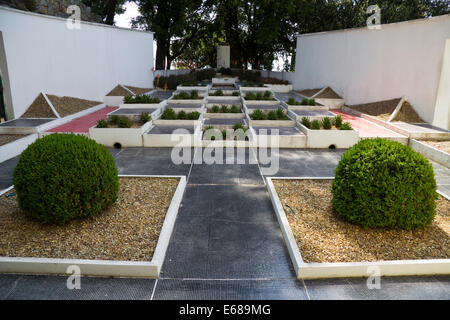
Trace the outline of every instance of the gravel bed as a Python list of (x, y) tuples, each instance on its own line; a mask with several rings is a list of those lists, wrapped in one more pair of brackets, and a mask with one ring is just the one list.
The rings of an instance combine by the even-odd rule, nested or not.
[(297, 91), (297, 92), (306, 97), (311, 97), (315, 94), (319, 92), (322, 89), (304, 89), (306, 90)]
[(118, 85), (110, 91), (106, 96), (129, 96), (132, 94), (126, 90), (119, 85)]
[(0, 146), (2, 146), (27, 136), (26, 134), (22, 135), (23, 134), (0, 134)]
[(74, 220), (63, 226), (47, 225), (31, 219), (20, 210), (17, 204), (16, 196), (7, 197), (12, 191), (0, 197), (0, 256), (25, 257), (61, 258), (134, 261), (151, 261), (165, 217), (166, 213), (178, 184), (178, 178), (120, 178), (120, 190), (117, 202), (108, 209), (95, 217), (88, 219)]
[[(391, 260), (422, 259), (450, 259), (450, 201), (440, 197), (437, 201), (437, 211), (435, 220), (431, 226), (412, 231), (396, 229), (380, 228), (367, 230), (339, 219), (330, 204), (332, 198), (331, 189), (332, 180), (276, 180), (274, 182), (278, 195), (285, 210), (287, 217), (303, 259), (306, 263), (319, 262), (357, 262)], [(293, 216), (286, 204), (293, 208), (298, 217)]]
[(342, 99), (334, 90), (330, 88), (326, 88), (324, 91), (314, 98), (332, 99)]
[(440, 150), (450, 154), (450, 141), (435, 141), (421, 140), (420, 142), (424, 143), (433, 147)]
[[(402, 98), (394, 99), (376, 102), (364, 104), (347, 106), (351, 109), (355, 110), (359, 112), (373, 116), (379, 119), (384, 121), (388, 121), (391, 115), (394, 111), (401, 99)], [(400, 121), (410, 123), (422, 123), (424, 122), (409, 103), (405, 102), (396, 117), (392, 121)]]
[(88, 100), (71, 97), (65, 96), (61, 97), (53, 95), (47, 95), (47, 96), (60, 116), (63, 117), (68, 116), (101, 104), (102, 102)]
[(56, 116), (50, 107), (42, 94), (40, 93), (37, 97), (25, 112), (20, 118), (56, 118)]
[(147, 93), (153, 90), (154, 89), (148, 88), (143, 88), (130, 86), (126, 85), (126, 89), (127, 88), (133, 92), (137, 95), (139, 95)]

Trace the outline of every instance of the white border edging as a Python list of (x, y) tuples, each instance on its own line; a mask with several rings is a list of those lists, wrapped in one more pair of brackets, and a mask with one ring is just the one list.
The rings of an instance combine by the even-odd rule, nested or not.
[[(66, 274), (67, 267), (73, 265), (79, 266), (81, 270), (81, 275), (86, 276), (138, 277), (141, 278), (158, 278), (160, 273), (181, 202), (187, 183), (186, 176), (169, 176), (135, 175), (119, 175), (119, 177), (131, 178), (136, 177), (163, 178), (179, 178), (180, 180), (169, 207), (167, 211), (154, 254), (150, 262), (121, 261), (103, 260), (71, 259), (38, 258), (18, 257), (0, 257), (0, 273), (52, 274)], [(0, 196), (9, 191), (12, 187), (2, 192)]]
[(16, 140), (1, 146), (0, 147), (0, 163), (1, 163), (15, 157), (20, 154), (32, 143), (38, 138), (38, 134), (34, 133), (22, 138)]
[(274, 180), (333, 180), (333, 177), (279, 177), (266, 177), (267, 186), (276, 215), (292, 261), (298, 278), (299, 279), (340, 278), (338, 277), (369, 277), (373, 272), (368, 272), (370, 267), (379, 267), (379, 276), (404, 276), (427, 275), (437, 275), (450, 274), (450, 259), (401, 260), (393, 261), (361, 262), (321, 263), (305, 263), (302, 258), (282, 205), (272, 181)]
[(414, 139), (409, 139), (409, 146), (414, 150), (420, 153), (426, 157), (448, 168), (450, 168), (450, 154), (436, 148), (432, 146), (419, 141)]

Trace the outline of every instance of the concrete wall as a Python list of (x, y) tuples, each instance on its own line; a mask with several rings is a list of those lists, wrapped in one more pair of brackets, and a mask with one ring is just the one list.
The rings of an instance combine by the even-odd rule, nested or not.
[(294, 89), (309, 89), (329, 86), (345, 98), (347, 104), (357, 104), (397, 98), (406, 95), (411, 103), (422, 118), (426, 121), (448, 129), (449, 125), (448, 118), (446, 123), (436, 121), (434, 116), (446, 42), (450, 37), (450, 14), (439, 17), (385, 25), (379, 30), (370, 30), (366, 28), (302, 35), (298, 36), (296, 58), (296, 67), (294, 83)]
[[(81, 28), (72, 30), (66, 27), (66, 19), (25, 12), (4, 7), (0, 7), (0, 30), (3, 41), (0, 45), (5, 51), (11, 101), (15, 117), (19, 117), (28, 107), (40, 92), (63, 96), (63, 95), (101, 101), (108, 92), (119, 83), (133, 86), (153, 88), (153, 34), (149, 32), (136, 31), (86, 22), (81, 22)], [(7, 111), (11, 112), (11, 105), (7, 105)], [(2, 75), (6, 72), (2, 66)], [(4, 59), (3, 55), (0, 60)]]

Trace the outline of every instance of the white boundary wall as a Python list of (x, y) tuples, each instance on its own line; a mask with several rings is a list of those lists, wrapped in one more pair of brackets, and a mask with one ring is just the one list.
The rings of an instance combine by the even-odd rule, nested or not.
[(309, 89), (330, 86), (343, 97), (348, 105), (372, 102), (402, 97), (406, 95), (409, 101), (424, 120), (444, 128), (449, 129), (449, 120), (437, 122), (434, 116), (446, 42), (450, 37), (450, 14), (438, 17), (384, 25), (378, 30), (365, 28), (299, 35), (297, 41), (295, 80), (293, 84), (295, 89)]
[(21, 11), (0, 6), (0, 30), (2, 34), (6, 56), (13, 108), (15, 117), (20, 117), (37, 96), (41, 92), (63, 96), (70, 96), (99, 101), (103, 101), (104, 96), (114, 87), (118, 84), (149, 88), (153, 87), (153, 33), (126, 29), (93, 23), (81, 22), (81, 28), (72, 30), (66, 27), (66, 19)]

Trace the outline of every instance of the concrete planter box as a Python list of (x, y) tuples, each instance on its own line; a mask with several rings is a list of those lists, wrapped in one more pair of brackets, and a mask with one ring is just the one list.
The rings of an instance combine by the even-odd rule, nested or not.
[(245, 100), (244, 96), (243, 98), (242, 96), (242, 101), (244, 105), (279, 105), (280, 103), (280, 101), (276, 99), (274, 100)]
[(183, 111), (187, 113), (194, 112), (204, 113), (205, 109), (204, 105), (200, 105), (191, 103), (186, 104), (174, 103), (169, 104), (171, 105), (167, 105), (162, 109), (161, 110), (161, 114), (164, 112), (162, 111), (169, 108), (173, 109), (176, 113)]
[(247, 112), (246, 116), (247, 122), (250, 126), (267, 127), (291, 127), (296, 125), (295, 121), (291, 119), (287, 120), (253, 120), (251, 119), (249, 114)]
[(104, 100), (104, 104), (107, 106), (119, 106), (124, 103), (123, 102), (124, 96), (105, 96)]
[(15, 157), (19, 155), (32, 143), (38, 139), (38, 134), (35, 133), (17, 140), (11, 142), (4, 145), (0, 146), (0, 163)]
[(202, 140), (202, 147), (205, 148), (244, 148), (255, 147), (255, 143), (251, 141), (241, 141), (221, 140), (212, 141), (208, 140)]
[(167, 104), (202, 104), (202, 105), (206, 103), (206, 98), (196, 99), (192, 99), (176, 100), (171, 97), (168, 101), (167, 99)]
[(265, 87), (274, 92), (281, 93), (288, 93), (293, 90), (293, 86), (291, 84), (287, 85), (268, 84), (265, 84)]
[(204, 118), (217, 119), (241, 119), (245, 118), (245, 114), (241, 112), (242, 113), (206, 113), (204, 114)]
[[(240, 104), (241, 102), (241, 100), (239, 96), (208, 96), (207, 98), (207, 102), (205, 102), (209, 105), (211, 105), (218, 104), (214, 101), (219, 101), (220, 104)], [(220, 101), (225, 101), (228, 103), (220, 103)]]
[(159, 126), (196, 126), (201, 126), (203, 122), (203, 114), (201, 114), (198, 120), (167, 120), (159, 119), (153, 120), (153, 124)]
[(330, 108), (324, 105), (317, 105), (313, 106), (305, 105), (290, 105), (286, 103), (288, 102), (281, 101), (281, 103), (283, 106), (289, 110), (303, 110), (314, 111), (321, 110), (326, 111)]
[(234, 89), (235, 90), (229, 89), (210, 89), (208, 95), (209, 93), (209, 97), (219, 97), (217, 96), (212, 96), (211, 93), (215, 93), (216, 91), (220, 90), (222, 91), (224, 95), (220, 97), (226, 97), (230, 96), (235, 98), (239, 98), (240, 96), (241, 95), (235, 96), (233, 96), (233, 93), (236, 92), (240, 94), (240, 92), (238, 90)]
[(146, 131), (151, 127), (153, 121), (150, 121), (145, 124), (139, 128), (101, 128), (91, 127), (89, 130), (89, 137), (99, 143), (104, 145), (108, 147), (113, 147), (117, 142), (123, 147), (142, 147), (143, 143), (142, 134)]
[(48, 129), (53, 127), (61, 121), (61, 118), (43, 118), (23, 119), (19, 118), (19, 119), (8, 120), (8, 121), (1, 123), (0, 130), (0, 134), (32, 134), (42, 132)]
[(379, 276), (405, 276), (428, 275), (437, 275), (450, 274), (450, 259), (408, 260), (365, 262), (322, 263), (306, 263), (303, 260), (282, 205), (275, 188), (273, 184), (273, 180), (289, 179), (334, 179), (329, 177), (323, 178), (299, 178), (295, 177), (273, 178), (267, 177), (267, 186), (276, 215), (296, 273), (298, 279), (342, 278), (343, 277), (370, 277), (369, 267), (378, 267), (380, 272)]
[(195, 90), (199, 91), (199, 95), (200, 93), (201, 92), (207, 92), (209, 88), (209, 86), (184, 86), (180, 85), (175, 89), (178, 91), (190, 91)]
[(212, 78), (212, 84), (215, 85), (234, 85), (240, 79), (237, 77), (233, 77), (229, 76), (231, 77), (216, 77)]
[[(141, 114), (116, 114), (117, 115), (120, 117), (126, 117), (128, 118), (132, 121), (139, 121), (140, 119)], [(155, 119), (159, 118), (162, 112), (160, 108), (159, 108), (148, 114), (153, 118), (151, 119)], [(109, 113), (106, 115), (108, 120), (114, 115), (115, 115), (114, 113), (121, 109), (119, 109)], [(131, 108), (122, 108), (125, 109), (133, 109)]]
[[(336, 114), (333, 113), (328, 110), (304, 110), (300, 109), (301, 110), (288, 110), (288, 115), (300, 122), (302, 118), (305, 117), (309, 118), (311, 121), (316, 120), (322, 121), (325, 117), (332, 118), (336, 117)], [(306, 111), (306, 114), (297, 114), (295, 111)], [(312, 111), (312, 114), (308, 114), (308, 111)], [(323, 111), (321, 115), (320, 111)], [(317, 111), (319, 111), (320, 112), (318, 114)], [(314, 112), (316, 112), (317, 113), (315, 115)]]
[[(83, 276), (127, 277), (146, 278), (158, 278), (160, 273), (181, 202), (186, 186), (186, 176), (132, 176), (120, 175), (120, 177), (150, 177), (173, 178), (179, 178), (180, 180), (167, 211), (157, 244), (151, 262), (145, 262), (124, 261), (102, 260), (72, 259), (37, 258), (15, 257), (0, 257), (0, 273), (29, 274), (54, 274), (67, 275), (67, 267), (74, 265), (79, 266)], [(4, 193), (11, 189), (12, 187), (3, 192)]]
[(315, 98), (315, 101), (318, 103), (328, 107), (330, 109), (341, 109), (345, 102), (343, 99), (333, 99), (319, 98)]
[(271, 91), (270, 88), (266, 87), (244, 87), (242, 86), (238, 89), (241, 91), (241, 95), (244, 95), (249, 92), (260, 92)]
[(157, 104), (121, 104), (120, 103), (119, 108), (124, 109), (158, 109), (166, 105), (166, 101), (164, 101)]
[(297, 123), (299, 128), (307, 137), (307, 148), (328, 148), (332, 146), (339, 149), (344, 149), (349, 148), (355, 144), (359, 142), (359, 133), (356, 129), (350, 130), (311, 130), (307, 128), (301, 123)]
[[(143, 136), (143, 146), (146, 147), (192, 147), (201, 145), (201, 139), (202, 135), (201, 126), (196, 126), (193, 134), (175, 133), (151, 134), (147, 133), (152, 129), (151, 127)], [(180, 127), (172, 124), (171, 128), (172, 126), (174, 131)]]
[(413, 139), (409, 139), (409, 146), (416, 151), (420, 153), (426, 157), (448, 168), (450, 168), (450, 154), (429, 145)]
[(304, 134), (294, 135), (271, 135), (268, 131), (268, 135), (259, 134), (255, 131), (257, 130), (252, 127), (249, 129), (252, 130), (253, 136), (255, 137), (256, 143), (258, 147), (268, 147), (268, 143), (270, 143), (274, 139), (278, 139), (278, 144), (277, 142), (279, 148), (306, 148), (306, 142), (307, 138)]

